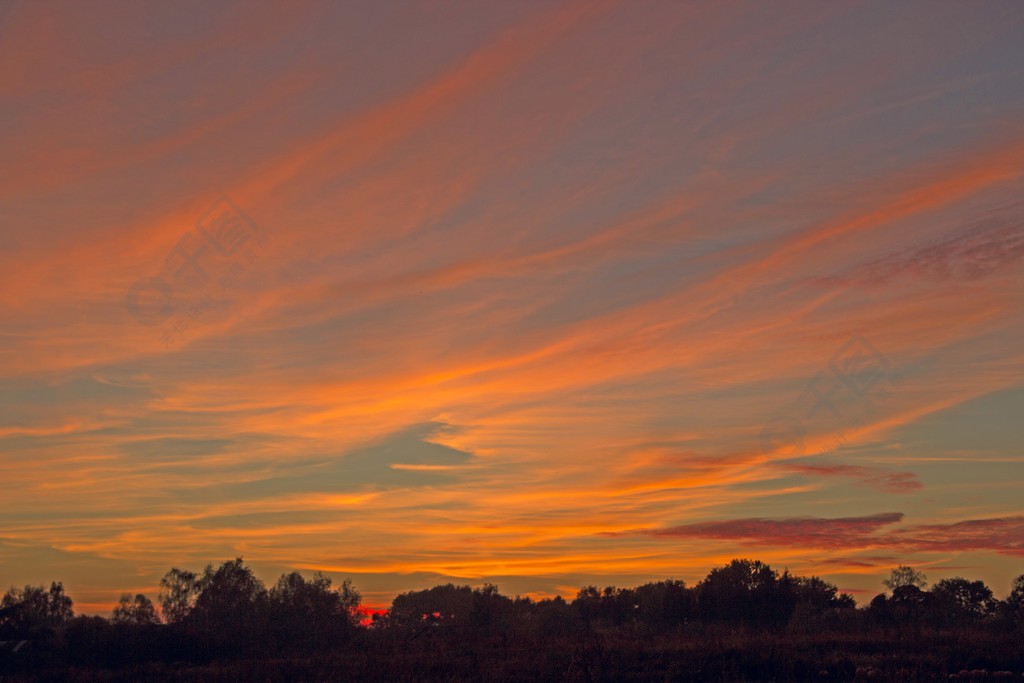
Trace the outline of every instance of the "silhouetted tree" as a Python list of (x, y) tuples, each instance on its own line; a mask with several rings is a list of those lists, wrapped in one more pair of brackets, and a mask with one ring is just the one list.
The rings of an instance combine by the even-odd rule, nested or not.
[(926, 576), (921, 572), (916, 570), (909, 566), (901, 565), (891, 571), (890, 577), (882, 581), (883, 585), (889, 590), (894, 592), (899, 588), (903, 586), (914, 586), (922, 590), (926, 585)]
[(930, 592), (934, 599), (934, 607), (945, 621), (961, 624), (976, 620), (993, 612), (996, 605), (992, 592), (981, 580), (969, 581), (960, 577), (939, 580)]
[(571, 606), (583, 623), (589, 626), (601, 616), (601, 592), (596, 586), (585, 586), (578, 591), (576, 598), (572, 601)]
[(1020, 575), (1014, 579), (1011, 585), (1011, 590), (1005, 601), (1000, 603), (999, 612), (1004, 623), (1011, 627), (1014, 626), (1024, 628), (1024, 575)]
[(880, 626), (891, 626), (894, 622), (894, 617), (892, 607), (890, 601), (885, 593), (880, 593), (874, 597), (867, 608), (867, 611), (871, 621)]
[(930, 595), (914, 584), (905, 584), (896, 587), (889, 602), (892, 618), (895, 623), (904, 626), (912, 625), (919, 626), (922, 618), (930, 609), (931, 605)]
[(576, 598), (572, 604), (577, 613), (584, 624), (592, 624), (596, 622), (606, 626), (620, 626), (637, 621), (639, 614), (639, 604), (636, 592), (632, 589), (620, 589), (613, 586), (609, 586), (600, 591), (595, 586), (587, 586), (579, 591)]
[(49, 590), (42, 586), (26, 586), (22, 589), (10, 588), (0, 601), (0, 608), (3, 614), (2, 623), (15, 633), (30, 635), (43, 630), (53, 630), (74, 617), (72, 600), (64, 592), (62, 582), (51, 582)]
[(602, 597), (602, 613), (606, 622), (617, 627), (632, 623), (637, 619), (638, 604), (635, 591), (629, 588), (606, 587)]
[(118, 603), (113, 610), (111, 620), (114, 624), (123, 623), (138, 625), (157, 624), (160, 620), (152, 603), (144, 594), (137, 594), (133, 597), (128, 593), (123, 593), (120, 598)]
[(566, 602), (560, 595), (550, 599), (543, 599), (534, 604), (534, 612), (537, 630), (546, 636), (565, 636), (575, 631), (581, 623), (571, 604)]
[(267, 645), (267, 610), (268, 594), (262, 582), (243, 564), (242, 557), (225, 563), (215, 570), (209, 565), (200, 580), (201, 590), (187, 619), (188, 623), (200, 632), (214, 651), (221, 651), (233, 647), (240, 650), (251, 651)]
[(761, 624), (776, 623), (786, 600), (777, 594), (777, 573), (761, 562), (744, 559), (733, 559), (728, 566), (713, 569), (698, 586), (698, 604), (701, 616), (706, 621), (723, 621), (737, 623)]
[(399, 626), (443, 625), (448, 626), (468, 626), (473, 608), (473, 590), (468, 586), (455, 586), (450, 583), (425, 590), (402, 593), (394, 598), (389, 614), (392, 623)]
[(687, 588), (683, 581), (669, 580), (644, 584), (634, 590), (638, 606), (638, 618), (644, 623), (653, 628), (662, 628), (682, 625), (695, 616), (696, 603), (693, 591)]
[(471, 623), (475, 629), (491, 631), (500, 630), (506, 630), (510, 627), (513, 611), (513, 603), (511, 599), (500, 594), (497, 586), (492, 584), (486, 584), (482, 587), (473, 590), (472, 610), (470, 616)]
[(799, 599), (797, 592), (796, 579), (786, 570), (767, 591), (767, 595), (763, 599), (765, 603), (765, 624), (778, 628), (785, 627), (789, 623)]
[(799, 604), (809, 607), (811, 612), (818, 613), (840, 606), (840, 601), (838, 597), (838, 590), (836, 586), (817, 577), (793, 577), (793, 589)]
[(322, 648), (339, 643), (350, 637), (359, 620), (358, 610), (362, 596), (353, 588), (350, 580), (346, 579), (337, 591), (331, 589), (332, 579), (318, 572), (311, 580), (306, 580), (297, 571), (281, 576), (277, 583), (269, 592), (269, 606), (272, 628), (281, 642), (289, 646), (310, 649)]
[(158, 599), (161, 605), (164, 620), (169, 624), (182, 622), (189, 614), (195, 605), (195, 601), (203, 587), (201, 577), (194, 572), (172, 568), (160, 581), (161, 590)]
[(1011, 591), (1006, 601), (1013, 606), (1017, 606), (1024, 607), (1024, 573), (1014, 579), (1011, 585)]

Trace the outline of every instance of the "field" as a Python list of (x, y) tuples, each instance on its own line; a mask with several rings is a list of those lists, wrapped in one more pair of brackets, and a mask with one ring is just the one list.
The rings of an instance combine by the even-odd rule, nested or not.
[(481, 638), (469, 633), (425, 633), (409, 638), (396, 638), (387, 633), (366, 633), (339, 651), (298, 658), (256, 658), (216, 661), (208, 664), (154, 663), (118, 669), (76, 667), (46, 671), (26, 671), (0, 680), (21, 681), (75, 680), (84, 681), (379, 681), (653, 681), (854, 680), (867, 677), (883, 680), (947, 680), (962, 670), (1010, 671), (1019, 681), (1024, 665), (1020, 635), (957, 631), (924, 631), (914, 634), (879, 632), (866, 635), (831, 633), (798, 636), (726, 629), (685, 629), (669, 634), (590, 631), (553, 638)]

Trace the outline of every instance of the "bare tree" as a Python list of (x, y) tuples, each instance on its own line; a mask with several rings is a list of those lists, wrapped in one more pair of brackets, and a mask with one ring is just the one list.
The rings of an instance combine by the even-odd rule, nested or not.
[(905, 586), (913, 586), (919, 589), (923, 589), (926, 585), (926, 578), (925, 574), (910, 567), (905, 565), (899, 565), (898, 567), (891, 570), (890, 577), (882, 581), (883, 585), (889, 590), (894, 592), (899, 588)]

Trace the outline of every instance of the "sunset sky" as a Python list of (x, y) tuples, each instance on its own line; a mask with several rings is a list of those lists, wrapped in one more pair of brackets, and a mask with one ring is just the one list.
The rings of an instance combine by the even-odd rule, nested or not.
[(123, 590), (157, 596), (159, 578), (173, 566), (196, 570), (240, 556), (268, 583), (291, 569), (352, 579), (367, 605), (387, 605), (396, 593), (446, 583), (496, 583), (505, 595), (570, 596), (586, 584), (628, 586), (671, 577), (693, 583), (734, 556), (833, 581), (864, 604), (896, 564), (912, 564), (934, 581), (956, 575), (983, 580), (1002, 598), (1024, 567), (1024, 6), (1017, 2), (478, 2), (0, 2), (0, 588), (62, 580), (79, 613), (107, 613)]

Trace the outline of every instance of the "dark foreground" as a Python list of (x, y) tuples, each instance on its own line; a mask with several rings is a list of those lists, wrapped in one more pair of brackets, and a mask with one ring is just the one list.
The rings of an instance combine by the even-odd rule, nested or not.
[(682, 629), (672, 634), (582, 632), (571, 635), (535, 639), (481, 638), (465, 634), (423, 632), (410, 637), (394, 638), (392, 634), (367, 632), (337, 651), (299, 657), (212, 661), (203, 665), (181, 662), (143, 663), (121, 667), (49, 667), (39, 658), (26, 669), (0, 678), (4, 681), (428, 681), (536, 681), (621, 681), (904, 680), (948, 680), (966, 669), (968, 680), (1006, 680), (1006, 670), (1013, 673), (1011, 680), (1023, 680), (1024, 660), (1020, 635), (995, 636), (961, 631), (875, 634), (862, 637), (851, 634), (787, 635), (726, 630), (689, 632)]

